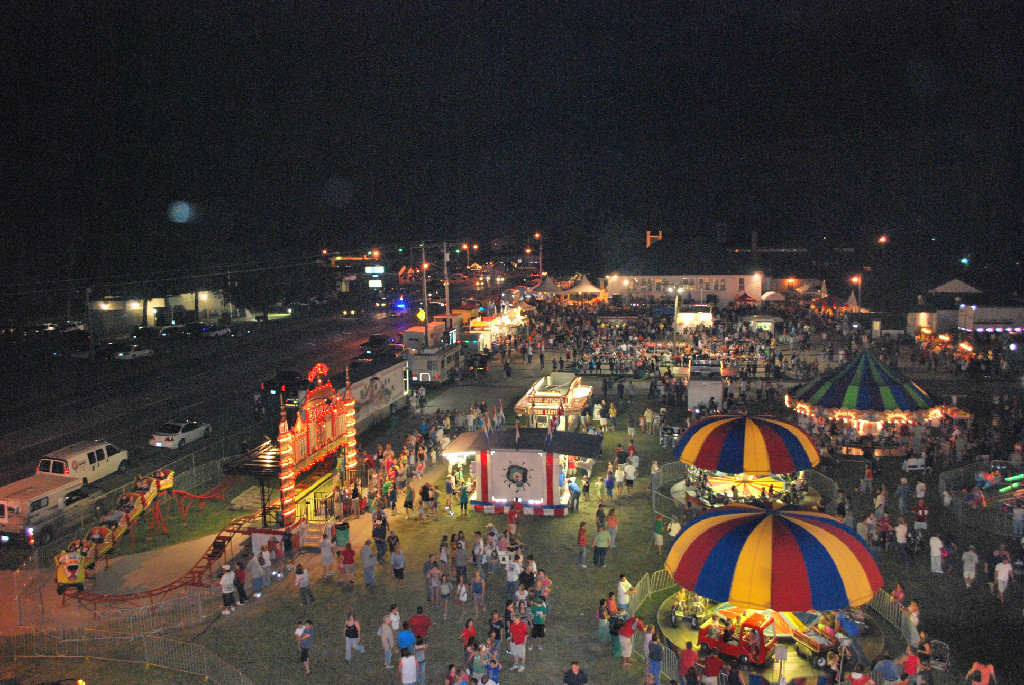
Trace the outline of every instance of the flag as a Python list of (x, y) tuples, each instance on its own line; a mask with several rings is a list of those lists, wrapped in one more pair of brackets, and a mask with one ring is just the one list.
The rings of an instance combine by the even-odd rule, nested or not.
[(555, 424), (557, 420), (557, 417), (551, 417), (549, 421), (546, 443), (549, 448), (553, 437)]
[(520, 438), (520, 422), (517, 418), (516, 425), (515, 441), (517, 446)]

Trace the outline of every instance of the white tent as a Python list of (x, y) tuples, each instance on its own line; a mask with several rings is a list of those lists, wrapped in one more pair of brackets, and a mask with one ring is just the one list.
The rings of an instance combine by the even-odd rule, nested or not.
[(823, 278), (822, 283), (820, 289), (820, 297), (823, 298), (827, 298), (828, 294), (826, 284), (826, 282)]
[(583, 276), (577, 284), (565, 292), (567, 294), (598, 294), (602, 291), (592, 284), (586, 276)]
[(929, 291), (934, 294), (979, 294), (983, 291), (967, 284), (959, 279), (955, 278)]
[(762, 294), (762, 301), (770, 302), (777, 301), (785, 301), (785, 295), (779, 292), (773, 291), (768, 291)]
[(859, 312), (860, 310), (855, 291), (851, 290), (850, 294), (846, 302), (846, 306)]
[(545, 277), (538, 285), (530, 289), (530, 292), (539, 294), (548, 293), (560, 293), (565, 292), (549, 277)]

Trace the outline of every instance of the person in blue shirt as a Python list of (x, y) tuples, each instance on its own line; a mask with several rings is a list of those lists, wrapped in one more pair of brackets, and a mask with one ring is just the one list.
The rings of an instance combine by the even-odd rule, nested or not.
[(304, 668), (307, 675), (310, 674), (309, 657), (309, 652), (312, 646), (314, 631), (312, 620), (307, 619), (304, 624), (300, 622), (298, 627), (295, 632), (296, 637), (300, 651), (300, 661)]
[(411, 654), (413, 650), (416, 642), (416, 638), (413, 632), (409, 628), (408, 621), (403, 621), (402, 625), (402, 629), (398, 634), (396, 639), (399, 649), (409, 649)]
[(893, 660), (890, 653), (887, 649), (871, 668), (882, 676), (883, 682), (878, 685), (886, 685), (890, 683), (894, 683), (900, 679), (900, 668)]
[(499, 681), (499, 676), (502, 669), (500, 662), (493, 658), (491, 658), (485, 668), (489, 681), (495, 685), (498, 685)]
[(578, 511), (579, 507), (581, 493), (581, 489), (574, 479), (569, 481), (567, 486), (570, 494), (568, 504), (568, 509), (569, 513), (576, 511)]

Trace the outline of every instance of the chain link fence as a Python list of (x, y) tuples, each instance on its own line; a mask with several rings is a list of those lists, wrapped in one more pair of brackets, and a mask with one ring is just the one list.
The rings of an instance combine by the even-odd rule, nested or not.
[(32, 631), (4, 638), (0, 642), (0, 654), (9, 661), (21, 658), (76, 658), (101, 659), (159, 667), (202, 677), (219, 685), (255, 685), (251, 679), (203, 646), (152, 636), (133, 636), (121, 633), (79, 628), (56, 628), (58, 629)]

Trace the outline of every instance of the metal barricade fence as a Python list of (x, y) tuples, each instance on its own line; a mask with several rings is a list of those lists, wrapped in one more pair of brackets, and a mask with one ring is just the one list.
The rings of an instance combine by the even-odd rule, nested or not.
[(4, 638), (0, 642), (0, 653), (10, 661), (19, 658), (79, 658), (102, 659), (156, 666), (203, 677), (220, 685), (253, 685), (252, 680), (209, 650), (200, 645), (151, 636), (135, 637), (119, 633), (77, 628), (61, 628), (51, 630), (27, 632)]
[(807, 481), (808, 487), (818, 492), (825, 511), (830, 514), (835, 514), (836, 508), (836, 504), (839, 488), (836, 482), (818, 471), (811, 469), (803, 472)]
[(164, 631), (180, 629), (198, 624), (222, 611), (222, 600), (219, 588), (190, 588), (189, 594), (170, 598), (151, 605), (113, 609), (106, 613), (95, 614), (90, 627), (125, 634), (133, 637), (157, 634)]
[(887, 623), (898, 629), (909, 645), (916, 646), (920, 643), (919, 632), (912, 622), (909, 615), (903, 609), (902, 605), (895, 601), (889, 593), (883, 590), (879, 590), (868, 604), (870, 608), (880, 615)]

